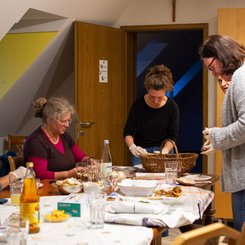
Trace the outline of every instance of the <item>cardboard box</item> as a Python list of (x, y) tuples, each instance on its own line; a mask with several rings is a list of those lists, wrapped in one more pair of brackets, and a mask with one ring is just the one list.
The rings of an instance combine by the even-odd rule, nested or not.
[(71, 215), (73, 217), (81, 217), (81, 215), (84, 211), (88, 209), (88, 195), (84, 193), (81, 193), (77, 194), (71, 194), (60, 200), (57, 204), (57, 209), (59, 210), (63, 210), (67, 213)]

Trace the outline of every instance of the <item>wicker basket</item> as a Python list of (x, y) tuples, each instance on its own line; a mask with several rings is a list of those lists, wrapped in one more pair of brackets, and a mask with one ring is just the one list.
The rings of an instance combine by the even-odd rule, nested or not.
[[(188, 172), (196, 165), (196, 161), (198, 157), (198, 153), (179, 153), (176, 144), (171, 140), (168, 139), (163, 141), (160, 149), (161, 149), (159, 154), (155, 153), (149, 153), (141, 155), (140, 156), (142, 164), (143, 167), (149, 172), (156, 172), (154, 173), (161, 172), (165, 172), (165, 162), (173, 161), (177, 161), (182, 164), (181, 165), (180, 175), (181, 175), (186, 172)], [(161, 151), (166, 141), (170, 141), (174, 146), (175, 152), (175, 154), (161, 154)]]

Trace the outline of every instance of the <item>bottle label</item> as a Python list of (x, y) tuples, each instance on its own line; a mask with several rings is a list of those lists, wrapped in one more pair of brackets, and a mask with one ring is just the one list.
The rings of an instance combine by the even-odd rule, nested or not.
[(20, 208), (21, 216), (26, 217), (29, 219), (29, 230), (36, 230), (34, 229), (39, 228), (40, 222), (40, 214), (39, 203), (37, 202), (34, 202), (30, 203), (21, 203)]
[(102, 179), (104, 179), (110, 177), (112, 173), (112, 162), (103, 162), (101, 165), (101, 175)]

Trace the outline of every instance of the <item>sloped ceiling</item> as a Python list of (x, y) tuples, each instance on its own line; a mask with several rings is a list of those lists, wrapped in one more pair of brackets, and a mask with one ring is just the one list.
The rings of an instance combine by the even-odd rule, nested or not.
[(12, 28), (10, 29), (9, 33), (16, 33), (31, 32), (52, 31), (58, 31), (64, 22), (67, 18), (62, 16), (56, 15), (42, 11), (30, 8), (22, 17), (19, 22), (14, 24)]
[[(36, 23), (45, 21), (47, 22), (51, 20), (60, 21), (60, 18), (67, 18), (73, 21), (76, 20), (84, 22), (87, 22), (109, 26), (115, 26), (117, 22), (124, 14), (135, 0), (68, 0), (51, 0), (53, 1), (45, 0), (40, 1), (32, 0), (2, 0), (0, 4), (0, 40), (11, 30), (24, 26), (29, 25), (26, 21), (31, 21)], [(32, 11), (28, 11), (31, 7)]]

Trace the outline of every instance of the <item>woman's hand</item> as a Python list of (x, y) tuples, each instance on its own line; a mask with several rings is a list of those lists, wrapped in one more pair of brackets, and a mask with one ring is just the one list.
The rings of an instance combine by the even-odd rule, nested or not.
[(211, 134), (211, 130), (213, 129), (209, 128), (206, 127), (202, 132), (202, 133), (204, 137), (207, 141), (211, 142), (212, 138)]
[(69, 174), (67, 174), (67, 178), (73, 178), (71, 177), (78, 178), (78, 172), (76, 167), (66, 172)]
[(139, 146), (137, 146), (134, 144), (132, 144), (129, 148), (129, 149), (134, 156), (139, 157), (139, 155), (144, 154), (148, 153), (147, 152), (145, 149)]
[(211, 142), (207, 140), (203, 145), (201, 149), (201, 154), (209, 155), (210, 154), (214, 153), (215, 150), (214, 150), (212, 142)]

